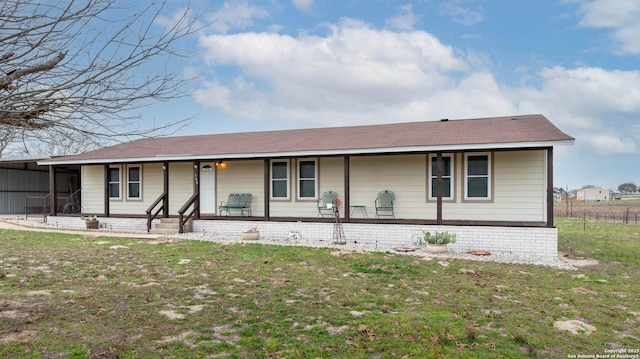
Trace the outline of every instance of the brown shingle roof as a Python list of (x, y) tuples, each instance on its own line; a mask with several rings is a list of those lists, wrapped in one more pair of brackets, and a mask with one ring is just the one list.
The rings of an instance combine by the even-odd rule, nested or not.
[(531, 143), (551, 146), (555, 142), (570, 142), (574, 139), (561, 131), (542, 115), (517, 116), (459, 120), (414, 122), (376, 125), (254, 132), (151, 138), (137, 140), (76, 155), (59, 158), (47, 162), (48, 164), (63, 163), (86, 163), (111, 161), (115, 162), (160, 160), (159, 158), (214, 158), (255, 157), (303, 154), (309, 155), (318, 154), (397, 152), (419, 148), (433, 150), (492, 148), (505, 147), (520, 147)]

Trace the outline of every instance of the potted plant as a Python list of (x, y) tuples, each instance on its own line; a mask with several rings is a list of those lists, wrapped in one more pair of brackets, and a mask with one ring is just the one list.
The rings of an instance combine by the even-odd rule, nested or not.
[(256, 227), (252, 227), (254, 228), (251, 228), (242, 232), (242, 240), (258, 240), (260, 236), (260, 234)]
[(81, 216), (80, 219), (84, 221), (85, 221), (86, 227), (88, 229), (98, 229), (99, 227), (99, 221), (95, 215), (91, 215), (93, 216)]
[(424, 239), (426, 243), (425, 248), (426, 251), (432, 253), (445, 253), (447, 250), (447, 244), (456, 242), (456, 233), (450, 233), (447, 231), (441, 232), (437, 232), (437, 231), (433, 234), (427, 231), (423, 231)]

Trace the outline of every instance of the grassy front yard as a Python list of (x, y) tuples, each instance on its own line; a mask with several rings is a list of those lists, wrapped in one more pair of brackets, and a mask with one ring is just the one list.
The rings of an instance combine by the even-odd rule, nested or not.
[[(630, 353), (640, 347), (640, 226), (588, 222), (585, 232), (581, 221), (559, 220), (561, 251), (601, 261), (600, 265), (569, 271), (543, 267), (453, 260), (429, 260), (394, 254), (353, 254), (324, 249), (271, 246), (257, 244), (229, 245), (194, 241), (152, 242), (145, 240), (12, 231), (0, 231), (0, 358), (453, 358), (566, 358), (570, 355), (602, 355), (616, 348)], [(575, 334), (554, 327), (554, 322), (576, 320), (595, 327), (596, 331), (587, 335), (588, 328)]]

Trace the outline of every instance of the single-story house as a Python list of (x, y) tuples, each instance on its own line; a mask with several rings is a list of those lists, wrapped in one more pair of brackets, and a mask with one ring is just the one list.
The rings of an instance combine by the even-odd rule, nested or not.
[(588, 188), (584, 188), (576, 191), (576, 199), (581, 200), (587, 202), (606, 201), (611, 200), (611, 191), (607, 189), (592, 187)]
[[(455, 232), (459, 239), (453, 247), (459, 250), (483, 250), (547, 256), (557, 256), (557, 232), (553, 220), (553, 146), (573, 143), (574, 138), (564, 133), (541, 114), (520, 116), (415, 122), (358, 126), (151, 138), (136, 140), (76, 155), (40, 161), (41, 165), (51, 166), (52, 173), (69, 166), (81, 166), (82, 213), (99, 215), (101, 226), (125, 229), (151, 229), (167, 218), (180, 218), (179, 229), (239, 235), (243, 230), (256, 227), (264, 237), (284, 237), (294, 231), (304, 237), (330, 241), (334, 233), (334, 213), (326, 213), (331, 204), (321, 203), (325, 193), (333, 191), (343, 205), (338, 214), (347, 240), (411, 243), (425, 230)], [(48, 221), (61, 226), (82, 226), (80, 219), (51, 211)], [(392, 210), (384, 212), (379, 207), (379, 193), (391, 192)]]

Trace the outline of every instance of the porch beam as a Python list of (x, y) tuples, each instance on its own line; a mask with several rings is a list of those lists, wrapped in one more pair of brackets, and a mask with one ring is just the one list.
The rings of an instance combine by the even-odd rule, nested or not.
[(553, 147), (548, 147), (546, 153), (547, 151), (547, 207), (547, 227), (552, 228), (554, 227), (554, 214), (553, 210), (554, 206), (553, 193), (554, 186), (553, 181)]
[(270, 188), (271, 188), (270, 183), (270, 162), (269, 158), (264, 160), (263, 172), (264, 182), (263, 180), (264, 190), (264, 219), (268, 221), (270, 218), (270, 193), (271, 195)]
[[(442, 152), (437, 152), (436, 157), (436, 193), (437, 199), (436, 203), (437, 207), (436, 223), (440, 225), (442, 222), (442, 206), (443, 188), (442, 177), (444, 168), (442, 158)], [(431, 166), (431, 162), (427, 165)]]
[(56, 167), (50, 164), (49, 169), (49, 189), (50, 197), (49, 202), (50, 210), (49, 212), (51, 216), (57, 216), (57, 195), (56, 172)]
[(109, 165), (105, 163), (104, 168), (104, 216), (109, 218), (110, 212), (109, 181)]
[(200, 208), (201, 199), (200, 196), (200, 189), (199, 185), (200, 181), (200, 161), (194, 161), (194, 166), (193, 164), (194, 170), (194, 193), (198, 193), (197, 204), (194, 215), (195, 219), (200, 219), (200, 213), (201, 215)]
[(346, 155), (348, 156), (344, 156), (344, 192), (345, 190), (344, 199), (344, 213), (345, 221), (349, 222), (350, 218), (350, 156)]
[(163, 218), (169, 218), (169, 162), (163, 162), (163, 192), (165, 195), (163, 199)]

